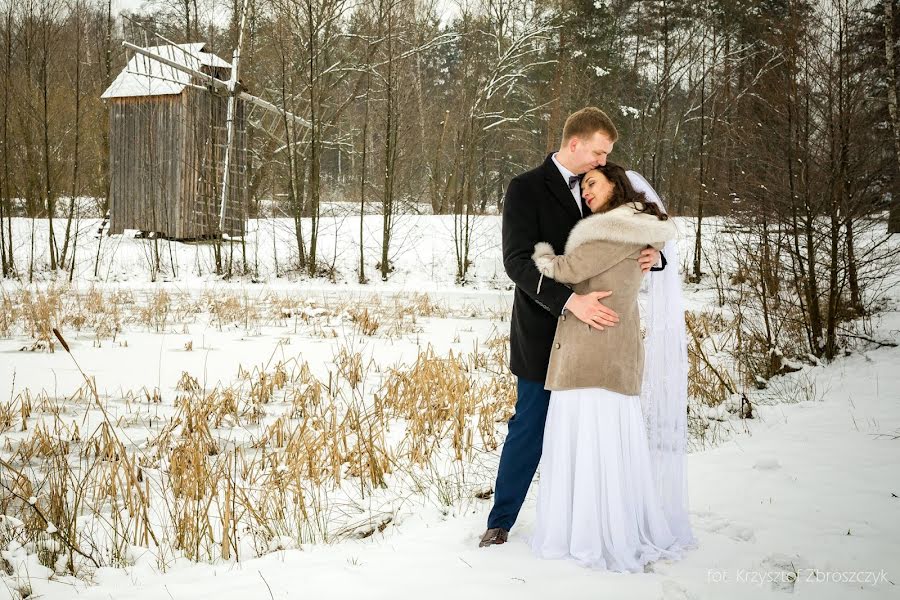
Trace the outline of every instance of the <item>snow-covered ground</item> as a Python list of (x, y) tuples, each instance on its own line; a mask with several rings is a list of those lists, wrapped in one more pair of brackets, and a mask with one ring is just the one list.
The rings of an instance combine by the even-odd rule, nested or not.
[[(357, 206), (347, 203), (324, 204), (318, 230), (317, 262), (321, 270), (332, 272), (341, 289), (420, 291), (447, 291), (455, 289), (457, 256), (454, 240), (454, 216), (399, 214), (394, 217), (389, 264), (393, 269), (387, 282), (381, 282), (380, 265), (383, 221), (381, 215), (367, 213), (363, 220), (366, 286), (356, 288), (360, 247), (360, 220)], [(162, 240), (134, 239), (134, 230), (127, 230), (123, 235), (98, 237), (101, 219), (82, 219), (73, 228), (78, 234), (73, 282), (79, 283), (139, 286), (152, 282), (177, 283), (179, 288), (203, 286), (222, 280), (215, 273), (214, 254), (210, 243), (179, 243)], [(293, 220), (288, 218), (249, 220), (245, 237), (249, 280), (266, 282), (277, 290), (297, 280), (297, 251)], [(471, 217), (469, 259), (473, 266), (468, 275), (469, 289), (510, 289), (500, 256), (499, 217), (491, 215)], [(28, 280), (29, 265), (33, 262), (36, 280), (44, 280), (49, 266), (47, 221), (35, 221), (34, 231), (30, 219), (13, 219), (14, 252), (19, 273)], [(243, 265), (241, 243), (235, 242), (233, 246), (225, 245), (223, 264), (232, 258), (235, 274)], [(64, 219), (54, 219), (55, 236), (61, 247), (66, 224)], [(152, 278), (153, 248), (158, 249), (161, 272)], [(309, 244), (311, 224), (307, 218), (303, 222), (305, 243)]]
[[(53, 574), (26, 548), (0, 548), (11, 573), (1, 579), (0, 598), (27, 580), (34, 597), (49, 598), (396, 598), (666, 598), (770, 597), (792, 592), (812, 598), (898, 598), (900, 533), (900, 348), (866, 346), (827, 365), (810, 366), (772, 382), (769, 390), (748, 392), (757, 418), (744, 421), (732, 415), (710, 424), (724, 431), (723, 442), (694, 451), (689, 458), (691, 515), (700, 546), (679, 562), (656, 562), (648, 573), (631, 575), (590, 571), (567, 561), (541, 561), (531, 556), (527, 543), (534, 519), (533, 491), (506, 546), (477, 549), (491, 503), (465, 494), (449, 508), (426, 495), (380, 496), (377, 501), (391, 502), (391, 523), (363, 540), (345, 536), (335, 543), (292, 544), (257, 558), (195, 563), (130, 546), (125, 568), (104, 567), (90, 572), (90, 582)], [(131, 425), (125, 428), (138, 444), (157, 430), (140, 422), (171, 417), (183, 371), (192, 374), (207, 389), (239, 380), (239, 370), (270, 369), (278, 362), (303, 361), (320, 381), (335, 370), (341, 348), (360, 353), (367, 368), (364, 395), (379, 389), (391, 367), (406, 367), (430, 345), (437, 356), (476, 354), (507, 333), (511, 293), (499, 260), (499, 219), (487, 216), (479, 221), (472, 285), (456, 287), (451, 218), (403, 217), (393, 275), (386, 283), (376, 280), (379, 217), (367, 217), (370, 285), (354, 284), (359, 220), (339, 216), (323, 222), (323, 260), (337, 265), (337, 283), (274, 274), (275, 254), (286, 264), (291, 235), (287, 222), (262, 221), (250, 252), (259, 268), (256, 284), (245, 278), (224, 282), (211, 274), (209, 247), (162, 242), (166, 265), (172, 256), (180, 271), (167, 282), (149, 283), (148, 241), (106, 237), (100, 250), (100, 277), (93, 276), (97, 239), (87, 236), (80, 243), (75, 285), (64, 292), (66, 314), (84, 314), (74, 305), (93, 291), (132, 295), (122, 306), (147, 306), (165, 290), (172, 311), (161, 325), (155, 315), (120, 316), (121, 332), (98, 337), (89, 325), (61, 327), (80, 369), (94, 379), (112, 417)], [(0, 399), (11, 399), (25, 389), (64, 401), (84, 384), (83, 377), (66, 352), (28, 351), (35, 339), (22, 330), (0, 339)], [(873, 319), (873, 339), (900, 341), (900, 291), (894, 289), (884, 312)], [(467, 492), (491, 485), (499, 449), (481, 452), (467, 462)], [(710, 290), (691, 287), (686, 300), (694, 311), (712, 305)], [(368, 308), (381, 324), (370, 336), (361, 333), (356, 309)], [(399, 306), (409, 308), (417, 297), (424, 316), (390, 319)], [(125, 398), (141, 389), (159, 393), (160, 402), (150, 405)], [(3, 281), (0, 288), (8, 296), (23, 292), (19, 284)], [(7, 430), (3, 444), (23, 439), (28, 433)], [(683, 223), (685, 256), (691, 245), (689, 223)], [(75, 406), (72, 418), (87, 418), (87, 408)], [(36, 290), (54, 287), (42, 276)], [(17, 231), (26, 233), (30, 223), (18, 220)], [(96, 222), (84, 223), (85, 233), (96, 228)], [(233, 298), (226, 317), (220, 307)]]

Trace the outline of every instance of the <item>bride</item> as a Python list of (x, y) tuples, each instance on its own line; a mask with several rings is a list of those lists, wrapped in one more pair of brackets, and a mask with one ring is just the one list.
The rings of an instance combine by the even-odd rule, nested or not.
[[(615, 293), (604, 301), (621, 317), (618, 326), (598, 331), (573, 318), (559, 317), (545, 388), (552, 391), (543, 442), (533, 550), (540, 558), (573, 558), (585, 566), (616, 571), (642, 571), (647, 563), (662, 558), (679, 558), (683, 550), (695, 544), (687, 513), (685, 465), (687, 372), (683, 309), (675, 239), (678, 232), (652, 188), (640, 175), (611, 163), (585, 173), (581, 186), (583, 198), (593, 214), (579, 222), (568, 237), (564, 255), (556, 256), (549, 243), (537, 243), (533, 259), (542, 275), (573, 286), (575, 293), (614, 289)], [(644, 279), (636, 258), (647, 245), (663, 250), (671, 267)], [(638, 299), (646, 296), (644, 315), (646, 339), (642, 339)]]

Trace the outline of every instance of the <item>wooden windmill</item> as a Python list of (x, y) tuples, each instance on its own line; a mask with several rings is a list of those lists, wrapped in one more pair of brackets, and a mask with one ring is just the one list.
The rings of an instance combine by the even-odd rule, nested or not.
[(157, 35), (165, 44), (139, 46), (126, 40), (122, 44), (133, 53), (126, 66), (101, 96), (110, 106), (110, 216), (109, 231), (112, 235), (131, 228), (152, 235), (177, 239), (204, 239), (244, 235), (248, 176), (247, 169), (246, 124), (262, 127), (271, 135), (274, 127), (286, 121), (308, 127), (307, 121), (245, 91), (239, 80), (240, 58), (248, 0), (244, 0), (237, 44), (230, 63), (206, 51), (204, 43), (178, 44)]

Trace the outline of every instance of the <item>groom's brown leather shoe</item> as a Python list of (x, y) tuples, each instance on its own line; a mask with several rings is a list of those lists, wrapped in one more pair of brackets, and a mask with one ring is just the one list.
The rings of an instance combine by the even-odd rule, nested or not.
[(486, 530), (479, 543), (479, 547), (486, 547), (492, 545), (499, 545), (505, 543), (508, 538), (508, 530), (501, 528), (491, 528)]

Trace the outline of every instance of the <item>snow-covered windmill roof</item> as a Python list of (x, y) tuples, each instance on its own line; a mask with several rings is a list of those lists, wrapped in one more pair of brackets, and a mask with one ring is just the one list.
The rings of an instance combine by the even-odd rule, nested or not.
[[(102, 99), (122, 97), (169, 95), (180, 94), (190, 81), (191, 75), (136, 52), (124, 68), (101, 96)], [(171, 61), (199, 70), (201, 66), (205, 66), (230, 69), (230, 64), (214, 54), (203, 51), (206, 43), (191, 43), (189, 44), (167, 45), (148, 47), (147, 50)]]

